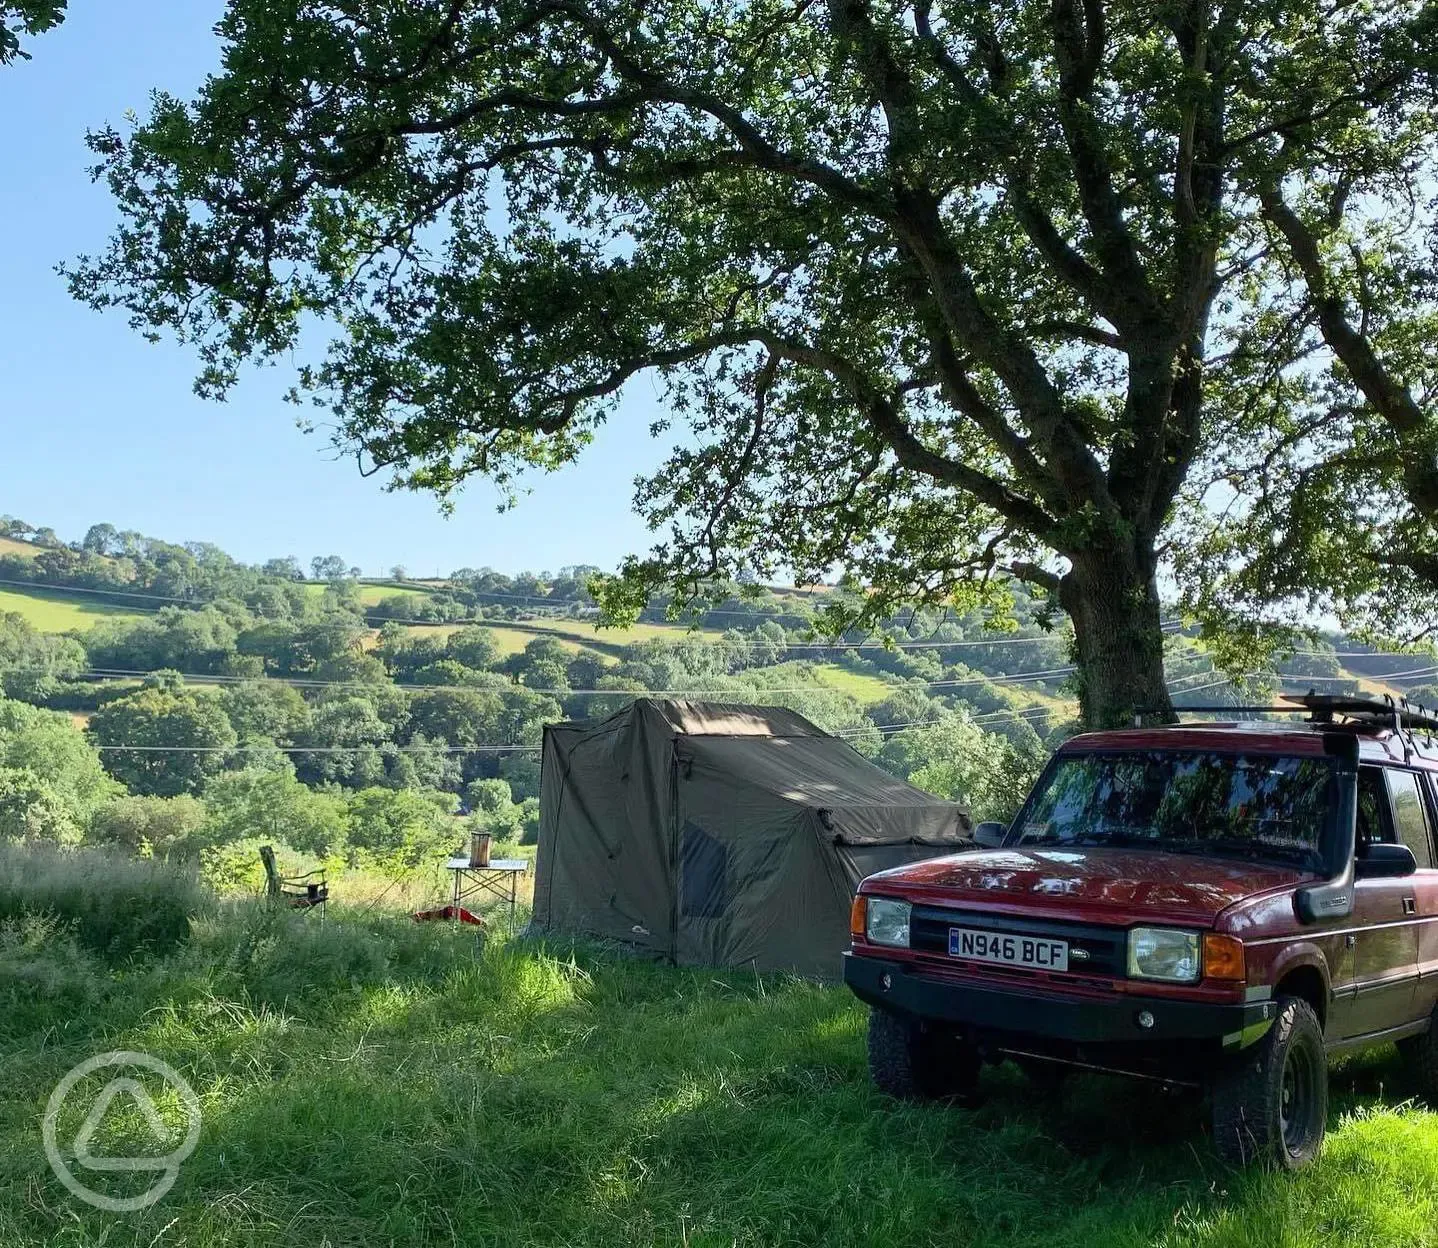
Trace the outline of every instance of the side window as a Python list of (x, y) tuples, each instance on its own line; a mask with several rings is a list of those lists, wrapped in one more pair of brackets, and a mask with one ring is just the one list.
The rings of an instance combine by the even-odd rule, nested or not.
[(680, 851), (681, 911), (685, 917), (718, 918), (723, 916), (727, 901), (728, 850), (724, 844), (714, 838), (692, 820), (686, 820), (682, 832)]
[(1388, 809), (1388, 799), (1385, 787), (1383, 773), (1380, 768), (1364, 766), (1359, 768), (1356, 840), (1359, 851), (1369, 843), (1395, 841)]
[(1419, 786), (1418, 777), (1414, 773), (1395, 769), (1387, 769), (1386, 774), (1398, 839), (1412, 849), (1419, 868), (1432, 868), (1433, 856), (1425, 806)]

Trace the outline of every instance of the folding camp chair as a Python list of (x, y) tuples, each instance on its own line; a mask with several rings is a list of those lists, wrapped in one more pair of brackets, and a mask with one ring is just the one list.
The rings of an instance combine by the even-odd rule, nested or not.
[(284, 877), (279, 874), (272, 846), (264, 845), (259, 850), (266, 874), (268, 896), (272, 902), (286, 904), (293, 908), (307, 909), (318, 906), (323, 917), (328, 894), (325, 872), (321, 868), (298, 876)]

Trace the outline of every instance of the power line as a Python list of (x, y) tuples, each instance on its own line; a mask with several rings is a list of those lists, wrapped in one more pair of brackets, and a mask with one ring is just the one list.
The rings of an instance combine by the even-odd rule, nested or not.
[[(821, 682), (801, 686), (759, 687), (688, 687), (648, 690), (541, 687), (511, 684), (501, 686), (425, 684), (398, 682), (333, 681), (299, 677), (251, 676), (180, 672), (181, 679), (201, 684), (235, 685), (255, 683), (273, 683), (301, 689), (344, 689), (367, 691), (395, 688), (418, 692), (463, 692), (501, 696), (520, 693), (557, 697), (582, 696), (751, 696), (830, 693), (843, 695), (845, 691)], [(1055, 681), (1078, 670), (1072, 666), (957, 680), (885, 682), (894, 695), (906, 690), (929, 689), (944, 691), (979, 685), (1005, 685)], [(1343, 683), (1432, 674), (1438, 671), (1437, 665), (1378, 676), (1322, 676), (1273, 673), (1282, 681), (1296, 684), (1310, 681)], [(65, 675), (66, 679), (123, 680), (145, 679), (170, 672), (174, 669), (137, 669), (91, 668)], [(1180, 682), (1212, 675), (1208, 670), (1174, 678), (1169, 684), (1172, 689)], [(7, 669), (11, 671), (53, 672), (53, 668), (39, 664)], [(1251, 679), (1268, 673), (1245, 673)]]
[[(319, 754), (332, 755), (371, 752), (411, 753), (418, 754), (526, 753), (540, 752), (543, 746), (497, 743), (463, 746), (445, 745), (399, 746), (388, 744), (370, 744), (355, 746), (245, 746), (223, 747), (133, 745), (116, 744), (95, 746), (98, 752), (177, 753), (212, 754), (275, 753), (287, 755)], [(851, 725), (828, 735), (847, 740), (868, 735), (871, 730), (883, 737), (911, 729), (960, 720), (981, 727), (1011, 717), (1021, 719), (1054, 713), (1053, 708), (1041, 704), (1018, 708), (1005, 708), (975, 715), (953, 712), (927, 719), (904, 721), (881, 725)], [(1171, 691), (1189, 694), (1236, 683), (1230, 678), (1224, 677), (1181, 689), (1174, 688), (1178, 683), (1212, 673), (1191, 673), (1167, 683)], [(1244, 679), (1259, 677), (1265, 673), (1244, 673)], [(636, 692), (633, 697), (648, 696)]]
[[(217, 605), (227, 599), (199, 599), (179, 596), (0, 579), (0, 584), (34, 590), (175, 603), (195, 608)], [(468, 618), (456, 620), (413, 619), (393, 617), (368, 610), (358, 614), (365, 623), (377, 621), (415, 627), (459, 627), (470, 626), (500, 628), (526, 623), (522, 621), (496, 621), (483, 618)], [(1021, 637), (1005, 636), (992, 639), (972, 639), (952, 642), (932, 641), (895, 642), (893, 647), (898, 649), (991, 646), (1065, 640), (1061, 636), (1046, 634), (1038, 637)], [(763, 639), (729, 640), (723, 644), (759, 648), (779, 644), (788, 649), (891, 649), (883, 643), (846, 642), (842, 639), (831, 642), (771, 642)], [(757, 619), (760, 624), (773, 620), (758, 613), (727, 611), (721, 613)], [(1166, 621), (1160, 627), (1166, 632), (1179, 627), (1179, 621)], [(267, 617), (257, 612), (261, 619), (284, 619), (290, 617)], [(296, 584), (317, 585), (321, 582), (296, 582)], [(243, 603), (243, 594), (231, 600)], [(590, 640), (603, 641), (599, 636)], [(716, 610), (706, 614), (721, 614)]]
[[(389, 680), (384, 682), (322, 680), (313, 678), (177, 672), (170, 668), (152, 669), (87, 668), (65, 675), (64, 679), (139, 680), (174, 672), (186, 681), (202, 684), (233, 685), (260, 683), (280, 684), (301, 689), (349, 689), (367, 691), (394, 688), (420, 692), (465, 692), (500, 695), (522, 693), (560, 697), (617, 695), (640, 696), (665, 696), (715, 694), (740, 694), (841, 693), (845, 692), (820, 682), (807, 685), (767, 688), (693, 687), (637, 691), (618, 689), (541, 687), (510, 683), (503, 686), (428, 684)], [(920, 688), (945, 690), (976, 685), (1055, 681), (1077, 669), (1070, 666), (1026, 672), (924, 682), (905, 680), (883, 683), (895, 693)], [(6, 669), (10, 671), (54, 672), (53, 666), (25, 665)]]
[(1324, 676), (1297, 674), (1274, 673), (1283, 681), (1301, 683), (1307, 681), (1314, 681), (1322, 683), (1353, 681), (1381, 681), (1427, 675), (1438, 673), (1438, 664), (1395, 672), (1375, 673), (1354, 673), (1348, 676)]
[(93, 746), (99, 752), (188, 753), (207, 754), (268, 753), (295, 754), (340, 754), (369, 752), (427, 753), (520, 752), (532, 752), (541, 750), (543, 746), (525, 745), (486, 744), (467, 746), (400, 746), (386, 743), (355, 746), (243, 746), (221, 747), (107, 744)]
[[(1042, 704), (1018, 708), (1006, 708), (967, 717), (968, 722), (982, 726), (989, 723), (997, 722), (1011, 716), (1022, 718), (1054, 713), (1054, 709)], [(912, 727), (932, 726), (957, 718), (964, 718), (961, 714), (952, 712), (947, 715), (922, 720), (900, 721), (890, 724), (877, 726), (881, 734), (905, 730)], [(1231, 679), (1225, 678), (1214, 680), (1202, 685), (1176, 689), (1178, 682), (1202, 676), (1211, 676), (1213, 672), (1201, 672), (1178, 677), (1166, 684), (1171, 691), (1184, 693), (1197, 692), (1233, 683)], [(859, 726), (845, 729), (840, 732), (856, 735), (867, 734), (867, 728)]]
[(39, 582), (0, 579), (0, 585), (13, 586), (34, 590), (64, 593), (79, 593), (106, 596), (143, 599), (184, 603), (194, 606), (210, 605), (208, 602), (194, 599), (116, 590), (87, 588), (89, 587), (55, 585)]
[[(514, 684), (499, 686), (320, 680), (315, 678), (178, 672), (181, 679), (199, 684), (236, 685), (255, 683), (273, 683), (301, 689), (342, 689), (368, 691), (396, 688), (414, 692), (462, 692), (502, 696), (522, 693), (555, 697), (584, 696), (751, 696), (831, 693), (843, 695), (844, 691), (821, 682), (801, 686), (759, 687), (689, 687), (648, 690), (543, 687)], [(966, 687), (1055, 681), (1078, 670), (1073, 666), (955, 680), (884, 682), (892, 693), (921, 689), (948, 691)], [(1379, 675), (1326, 676), (1273, 673), (1281, 682), (1300, 683), (1312, 681), (1331, 683), (1408, 677), (1438, 673), (1438, 665)], [(100, 681), (145, 679), (169, 673), (175, 669), (149, 669), (90, 668), (64, 675), (65, 679), (90, 679)], [(53, 673), (53, 666), (24, 664), (7, 670)], [(1199, 672), (1176, 678), (1169, 685), (1206, 676), (1212, 672)], [(1246, 673), (1251, 679), (1268, 673)]]
[[(175, 603), (197, 608), (218, 604), (226, 598), (202, 599), (181, 596), (44, 583), (0, 578), (0, 585), (51, 593), (75, 593)], [(990, 639), (967, 639), (956, 641), (915, 640), (893, 643), (898, 649), (976, 647), (1066, 641), (1066, 635), (1045, 634), (1035, 637), (1002, 636)], [(526, 621), (492, 620), (483, 617), (448, 620), (395, 618), (369, 610), (359, 613), (363, 621), (377, 620), (415, 627), (511, 627)], [(783, 644), (787, 649), (890, 649), (885, 643), (847, 642), (843, 640), (812, 642), (771, 642), (763, 639), (727, 640), (726, 645), (742, 644), (757, 648)], [(1290, 657), (1393, 659), (1413, 657), (1417, 652), (1345, 651), (1296, 648), (1288, 653)], [(579, 600), (555, 600), (532, 595), (508, 595), (493, 591), (468, 591), (475, 595), (556, 606), (576, 604)], [(776, 622), (778, 617), (794, 613), (780, 610), (770, 614), (706, 608), (704, 615), (724, 614), (756, 619), (759, 623)], [(1159, 629), (1168, 635), (1179, 635), (1183, 629), (1181, 620), (1162, 621)], [(1438, 671), (1437, 665), (1410, 673), (1399, 672), (1364, 674), (1376, 679)], [(304, 581), (295, 585), (329, 588), (328, 582)], [(365, 580), (358, 582), (386, 588), (390, 584)], [(259, 618), (280, 620), (291, 617), (268, 617), (257, 611)], [(404, 590), (396, 586), (396, 596), (405, 596)], [(243, 593), (231, 601), (243, 602)], [(664, 621), (679, 626), (683, 621)], [(1340, 677), (1311, 677), (1332, 680)]]

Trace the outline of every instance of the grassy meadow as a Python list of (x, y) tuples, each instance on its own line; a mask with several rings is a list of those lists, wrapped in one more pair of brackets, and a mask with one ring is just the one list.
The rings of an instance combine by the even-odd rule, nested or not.
[[(356, 590), (359, 601), (366, 606), (375, 606), (384, 599), (398, 597), (417, 600), (425, 598), (434, 591), (429, 589), (415, 588), (394, 583), (360, 583)], [(329, 586), (322, 582), (310, 582), (304, 586), (306, 593), (313, 598), (321, 598), (328, 591)]]
[(17, 612), (38, 631), (52, 633), (87, 630), (102, 619), (121, 617), (131, 619), (139, 618), (139, 612), (72, 592), (50, 591), (40, 588), (16, 589), (4, 586), (0, 591), (0, 613)]
[(815, 665), (814, 676), (821, 685), (852, 696), (863, 706), (877, 704), (895, 693), (895, 685), (876, 676), (865, 673), (852, 671), (836, 664)]
[[(1438, 1116), (1406, 1102), (1391, 1052), (1339, 1069), (1327, 1147), (1318, 1165), (1300, 1177), (1227, 1171), (1209, 1151), (1198, 1100), (1097, 1077), (1076, 1078), (1057, 1100), (1044, 1101), (1009, 1067), (987, 1071), (976, 1108), (897, 1105), (873, 1091), (864, 1072), (863, 1012), (844, 990), (777, 976), (665, 968), (590, 946), (525, 940), (497, 930), (481, 947), (471, 930), (415, 923), (385, 902), (332, 905), (327, 918), (269, 910), (250, 899), (203, 899), (182, 876), (117, 879), (82, 871), (83, 906), (58, 907), (53, 869), (0, 872), (0, 1042), (8, 1083), (0, 1105), (0, 1243), (10, 1246), (295, 1245), (945, 1245), (1426, 1245), (1438, 1242)], [(140, 1049), (177, 1067), (197, 1091), (204, 1119), (198, 1145), (171, 1191), (148, 1210), (116, 1215), (79, 1203), (48, 1170), (39, 1126), (51, 1089), (76, 1062), (109, 1049)], [(136, 1113), (102, 1120), (97, 1152), (140, 1152), (148, 1130)], [(147, 1185), (150, 1175), (84, 1174), (115, 1196)], [(83, 1095), (59, 1119), (62, 1142), (86, 1109)], [(140, 886), (157, 905), (138, 910), (124, 898)], [(188, 935), (176, 938), (174, 906), (189, 909)]]
[[(407, 626), (405, 631), (412, 635), (445, 638), (459, 629), (477, 624), (492, 635), (498, 652), (503, 658), (522, 653), (528, 644), (540, 637), (555, 635), (549, 630), (523, 631), (498, 623), (486, 621)], [(572, 655), (591, 655), (611, 662), (613, 657), (593, 650), (576, 641), (563, 637), (555, 637), (562, 648)], [(373, 637), (377, 645), (378, 637), (377, 631)]]
[(711, 642), (721, 634), (707, 630), (692, 632), (681, 625), (637, 624), (629, 628), (599, 628), (592, 623), (565, 617), (534, 617), (515, 622), (481, 620), (429, 625), (411, 625), (406, 630), (412, 634), (445, 637), (461, 628), (477, 624), (493, 634), (501, 653), (507, 655), (521, 653), (530, 642), (546, 637), (555, 638), (564, 649), (574, 654), (593, 654), (612, 661), (620, 649), (640, 642), (656, 640), (681, 641), (690, 635)]
[(32, 558), (41, 552), (43, 548), (30, 543), (7, 537), (0, 537), (0, 555), (17, 555), (24, 558)]

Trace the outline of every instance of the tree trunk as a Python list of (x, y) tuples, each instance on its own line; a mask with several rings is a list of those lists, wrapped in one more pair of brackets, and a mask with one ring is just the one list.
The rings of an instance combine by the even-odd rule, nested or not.
[(1136, 713), (1170, 722), (1174, 716), (1164, 677), (1160, 607), (1155, 581), (1156, 559), (1150, 543), (1133, 540), (1084, 551), (1071, 558), (1072, 568), (1060, 581), (1060, 602), (1073, 621), (1081, 717), (1085, 727), (1092, 730), (1131, 726)]

